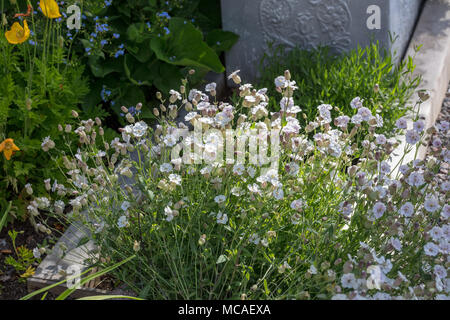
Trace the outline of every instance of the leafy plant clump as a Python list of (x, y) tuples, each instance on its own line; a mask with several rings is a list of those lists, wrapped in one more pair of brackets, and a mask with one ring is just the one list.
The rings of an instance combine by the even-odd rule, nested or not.
[[(324, 103), (339, 107), (346, 114), (351, 116), (357, 112), (355, 105), (359, 100), (363, 100), (366, 107), (382, 116), (385, 122), (380, 132), (390, 136), (394, 129), (396, 120), (405, 115), (412, 108), (406, 104), (420, 82), (420, 78), (413, 75), (415, 66), (411, 57), (406, 61), (402, 61), (396, 66), (391, 55), (377, 43), (365, 48), (360, 47), (340, 56), (333, 55), (328, 47), (320, 47), (314, 50), (305, 50), (297, 48), (288, 51), (283, 47), (270, 47), (269, 53), (265, 53), (261, 63), (261, 77), (257, 86), (269, 88), (269, 94), (273, 97), (277, 90), (273, 85), (273, 77), (283, 73), (286, 67), (296, 76), (298, 89), (294, 96), (297, 103), (303, 110), (307, 117), (306, 122), (314, 118), (316, 106)], [(271, 110), (278, 110), (276, 99), (272, 98), (269, 105)], [(352, 101), (356, 97), (360, 98)]]
[[(265, 106), (269, 99), (265, 89), (253, 90), (249, 84), (243, 85), (236, 71), (230, 76), (240, 87), (240, 98), (233, 105), (216, 101), (214, 84), (207, 85), (204, 92), (187, 88), (186, 78), (178, 91), (172, 89), (167, 97), (158, 94), (162, 107), (153, 111), (161, 123), (153, 129), (122, 107), (129, 123), (122, 131), (122, 138), (107, 143), (100, 149), (87, 138), (95, 132), (102, 132), (101, 122), (83, 121), (75, 132), (83, 146), (71, 157), (64, 157), (63, 169), (67, 174), (67, 186), (74, 198), (65, 205), (54, 193), (44, 209), (52, 212), (55, 203), (59, 208), (70, 205), (72, 219), (85, 223), (98, 247), (99, 256), (92, 256), (91, 263), (104, 267), (111, 266), (131, 256), (135, 258), (111, 272), (142, 297), (154, 299), (446, 299), (449, 291), (448, 267), (450, 207), (447, 203), (450, 181), (438, 182), (437, 173), (450, 162), (450, 152), (435, 138), (429, 160), (418, 160), (403, 164), (404, 157), (393, 163), (388, 160), (399, 143), (375, 132), (382, 124), (365, 105), (359, 105), (357, 114), (350, 117), (337, 108), (339, 116), (332, 118), (330, 105), (319, 104), (314, 119), (303, 130), (295, 116), (302, 110), (294, 103), (295, 84), (286, 70), (283, 81), (278, 78), (277, 85), (281, 90), (281, 108), (271, 116)], [(430, 140), (429, 134), (438, 130), (448, 132), (448, 124), (424, 131), (424, 122), (415, 113), (413, 128), (406, 131), (405, 156), (415, 146)], [(189, 111), (185, 118), (197, 131), (189, 131), (186, 125), (173, 123), (180, 107)], [(235, 135), (230, 144), (236, 152), (221, 153), (224, 139), (231, 133)], [(402, 117), (396, 125), (397, 134), (406, 129), (406, 120)], [(353, 163), (353, 153), (360, 153), (359, 162)], [(422, 93), (418, 106), (428, 97)], [(250, 146), (238, 149), (243, 140)], [(263, 160), (268, 155), (270, 167)]]
[(0, 29), (0, 150), (3, 153), (0, 160), (0, 211), (5, 212), (9, 201), (13, 201), (8, 214), (8, 222), (11, 217), (26, 219), (26, 208), (30, 200), (29, 185), (34, 184), (36, 192), (45, 192), (44, 177), (62, 179), (61, 174), (50, 165), (48, 154), (42, 152), (41, 147), (47, 137), (55, 135), (62, 123), (71, 125), (71, 110), (76, 110), (89, 90), (83, 73), (84, 67), (70, 49), (70, 43), (63, 36), (65, 32), (64, 27), (59, 21), (58, 15), (62, 17), (55, 1), (56, 8), (55, 15), (42, 11), (41, 7), (20, 7), (18, 2), (0, 0), (0, 7), (2, 18)]
[[(117, 116), (121, 115), (120, 107), (123, 105), (127, 107), (133, 106), (140, 102), (157, 103), (152, 97), (157, 90), (165, 92), (178, 85), (179, 80), (188, 68), (196, 68), (197, 82), (209, 71), (220, 73), (225, 70), (219, 55), (229, 49), (237, 40), (238, 36), (231, 32), (221, 30), (220, 1), (214, 0), (179, 0), (173, 1), (139, 0), (137, 1), (83, 1), (83, 28), (72, 37), (78, 37), (74, 44), (75, 50), (84, 56), (84, 60), (89, 67), (90, 73), (91, 92), (87, 100), (87, 106), (102, 104), (107, 111), (112, 111)], [(143, 108), (140, 118), (153, 118), (150, 108)]]

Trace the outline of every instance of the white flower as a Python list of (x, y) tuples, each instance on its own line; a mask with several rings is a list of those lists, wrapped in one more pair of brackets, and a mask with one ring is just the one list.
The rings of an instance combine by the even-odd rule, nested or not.
[(376, 144), (380, 145), (384, 145), (387, 141), (386, 137), (382, 134), (377, 134), (375, 135), (376, 139), (375, 140)]
[(226, 224), (228, 222), (228, 218), (227, 214), (225, 214), (220, 211), (219, 212), (216, 217), (218, 225), (219, 224)]
[(121, 205), (121, 209), (124, 211), (127, 211), (130, 206), (131, 206), (130, 202), (126, 201), (123, 201)]
[(361, 97), (355, 97), (351, 102), (350, 104), (351, 108), (356, 109), (358, 109), (362, 107), (362, 102), (360, 98)]
[(405, 217), (411, 217), (413, 215), (414, 211), (414, 207), (412, 203), (410, 202), (408, 202), (401, 206), (400, 210), (400, 214)]
[(344, 128), (347, 127), (348, 123), (349, 123), (350, 119), (349, 117), (344, 115), (345, 116), (340, 116), (336, 118), (335, 119), (335, 125), (340, 128)]
[(416, 121), (413, 125), (414, 130), (418, 132), (419, 133), (423, 132), (425, 127), (425, 122), (423, 120), (420, 120)]
[(352, 215), (353, 211), (353, 204), (347, 201), (344, 201), (340, 203), (339, 208), (339, 212), (341, 212), (344, 217), (349, 217)]
[(176, 210), (172, 210), (169, 206), (166, 206), (164, 210), (165, 216), (166, 214), (166, 218), (165, 220), (169, 222), (173, 220), (174, 217), (178, 215), (178, 212)]
[(381, 202), (376, 202), (373, 208), (373, 212), (376, 219), (377, 219), (381, 218), (384, 213), (386, 209), (386, 206)]
[(125, 215), (121, 216), (118, 220), (118, 227), (121, 228), (126, 227), (128, 225), (128, 221), (126, 216)]
[(442, 229), (438, 226), (434, 226), (429, 232), (430, 235), (433, 240), (436, 241), (440, 240), (443, 235)]
[(439, 203), (437, 199), (433, 197), (429, 197), (429, 198), (425, 200), (424, 204), (424, 208), (429, 212), (434, 212), (438, 210), (440, 208)]
[(407, 183), (411, 186), (419, 187), (425, 183), (424, 177), (423, 177), (422, 173), (418, 172), (412, 172), (407, 179)]
[(255, 233), (254, 233), (250, 236), (249, 241), (250, 242), (254, 244), (257, 245), (260, 243), (260, 237)]
[(210, 83), (205, 86), (205, 90), (206, 92), (210, 92), (214, 90), (216, 90), (216, 84), (217, 83), (214, 82)]
[(341, 283), (343, 288), (356, 289), (358, 288), (358, 282), (355, 277), (353, 273), (346, 273), (348, 274), (344, 274), (341, 279)]
[(25, 189), (28, 194), (31, 195), (33, 194), (33, 190), (32, 187), (30, 183), (29, 183), (25, 185)]
[(436, 256), (439, 252), (439, 247), (432, 242), (428, 242), (424, 247), (424, 251), (426, 255), (431, 256)]
[(391, 166), (386, 161), (382, 161), (380, 165), (380, 172), (383, 174), (389, 174), (391, 170)]
[(309, 273), (313, 275), (316, 275), (318, 272), (316, 267), (312, 264), (311, 264), (309, 269), (308, 270)]
[(273, 195), (275, 198), (275, 199), (279, 200), (283, 199), (284, 195), (284, 192), (282, 188), (278, 188), (273, 191)]
[(406, 142), (409, 144), (414, 145), (419, 142), (420, 138), (420, 134), (417, 131), (413, 130), (408, 130), (406, 133), (405, 138), (406, 136)]
[(171, 172), (172, 172), (173, 168), (172, 164), (168, 163), (164, 163), (159, 167), (161, 168), (159, 168), (162, 173)]
[(398, 129), (407, 129), (407, 119), (404, 117), (401, 118), (396, 121), (396, 125)]
[(177, 138), (173, 135), (167, 135), (166, 137), (165, 135), (163, 142), (164, 140), (164, 144), (165, 144), (169, 147), (173, 147), (177, 142)]
[(234, 165), (233, 170), (233, 174), (240, 176), (245, 172), (245, 166), (243, 164), (239, 163), (238, 163)]
[(181, 183), (182, 179), (180, 175), (176, 174), (170, 174), (168, 178), (170, 182), (176, 185), (181, 185)]
[(41, 198), (36, 198), (37, 207), (40, 209), (45, 209), (49, 207), (50, 206), (50, 202), (48, 198), (44, 197), (39, 197)]
[(395, 250), (400, 251), (402, 250), (402, 245), (399, 239), (397, 238), (391, 237), (390, 242), (392, 246), (393, 246)]
[(135, 137), (139, 138), (145, 135), (147, 131), (148, 127), (148, 125), (143, 121), (141, 121), (137, 123), (133, 126), (132, 132), (134, 136)]
[(435, 265), (434, 268), (434, 273), (436, 276), (437, 277), (441, 279), (445, 279), (447, 276), (447, 269), (440, 265)]
[(60, 200), (56, 200), (58, 201), (55, 201), (54, 205), (56, 213), (61, 214), (63, 213), (65, 208), (65, 204), (64, 201)]
[(43, 151), (47, 152), (51, 149), (55, 147), (55, 143), (51, 140), (49, 136), (45, 138), (42, 143), (41, 146), (43, 150)]
[(221, 204), (225, 202), (226, 200), (226, 196), (224, 195), (218, 195), (220, 196), (216, 196), (214, 199), (215, 202), (219, 204)]
[(306, 207), (306, 203), (301, 199), (299, 199), (291, 202), (290, 207), (295, 210), (299, 211), (303, 211), (301, 210)]
[(277, 76), (279, 77), (275, 78), (275, 86), (278, 87), (284, 88), (287, 81), (285, 77), (283, 76)]
[(261, 241), (261, 243), (264, 247), (268, 247), (268, 240), (265, 238), (264, 237)]
[(41, 258), (41, 254), (39, 248), (37, 248), (37, 247), (33, 249), (33, 254), (34, 258), (39, 259)]
[(252, 193), (255, 193), (260, 194), (261, 192), (258, 185), (255, 183), (256, 184), (252, 184), (247, 186), (249, 191)]
[(256, 169), (254, 167), (250, 166), (247, 169), (247, 174), (248, 172), (249, 176), (253, 178), (254, 177), (256, 173)]
[(448, 220), (450, 217), (450, 205), (446, 204), (445, 204), (441, 212), (441, 218), (444, 220)]
[(365, 107), (362, 107), (358, 109), (358, 113), (357, 114), (361, 116), (362, 120), (367, 122), (367, 121), (371, 120), (372, 116), (371, 110)]

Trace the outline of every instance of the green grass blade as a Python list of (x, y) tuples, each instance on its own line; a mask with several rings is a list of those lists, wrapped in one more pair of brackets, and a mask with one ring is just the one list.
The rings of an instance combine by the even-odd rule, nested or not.
[[(126, 263), (132, 259), (135, 258), (135, 255), (132, 256), (112, 266), (108, 267), (85, 278), (80, 281), (80, 286), (81, 286), (94, 279), (108, 273), (109, 272)], [(68, 289), (58, 296), (55, 300), (63, 300), (66, 298), (76, 290), (76, 288), (71, 288), (73, 289)]]

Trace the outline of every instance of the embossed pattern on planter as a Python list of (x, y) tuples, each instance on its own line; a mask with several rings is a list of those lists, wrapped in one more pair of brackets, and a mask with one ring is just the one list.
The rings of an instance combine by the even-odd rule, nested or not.
[[(258, 67), (260, 59), (267, 50), (267, 44), (282, 45), (291, 48), (298, 46), (303, 48), (310, 49), (323, 45), (330, 46), (335, 53), (342, 53), (358, 46), (366, 46), (372, 41), (378, 41), (389, 50), (398, 52), (396, 60), (400, 60), (411, 36), (422, 0), (222, 0), (222, 19), (224, 29), (240, 34), (239, 42), (226, 54), (226, 64), (228, 73), (240, 68), (244, 81), (252, 81), (257, 75)], [(378, 9), (380, 29), (369, 29), (366, 22), (373, 14), (367, 9), (374, 4)], [(390, 43), (389, 32), (397, 34), (398, 38), (393, 47)]]

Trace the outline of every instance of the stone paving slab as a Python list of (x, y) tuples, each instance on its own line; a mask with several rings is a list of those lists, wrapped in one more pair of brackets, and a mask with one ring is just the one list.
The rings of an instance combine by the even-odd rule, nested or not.
[[(450, 0), (428, 0), (425, 4), (424, 8), (407, 51), (405, 59), (413, 58), (416, 65), (414, 76), (421, 75), (422, 81), (419, 90), (427, 90), (431, 97), (420, 106), (420, 116), (424, 118), (426, 125), (425, 130), (431, 127), (435, 122), (440, 112), (447, 91), (447, 87), (450, 80)], [(412, 161), (416, 152), (418, 158), (424, 159), (426, 154), (427, 146), (420, 146), (418, 151), (416, 147), (404, 157), (403, 164)], [(396, 164), (401, 157), (406, 141), (404, 135), (401, 139), (401, 144), (395, 152), (397, 156), (393, 158), (392, 163)], [(409, 104), (414, 105), (418, 98), (415, 94)], [(409, 116), (408, 129), (412, 128), (412, 120)], [(420, 51), (416, 54), (414, 49), (421, 45)]]

